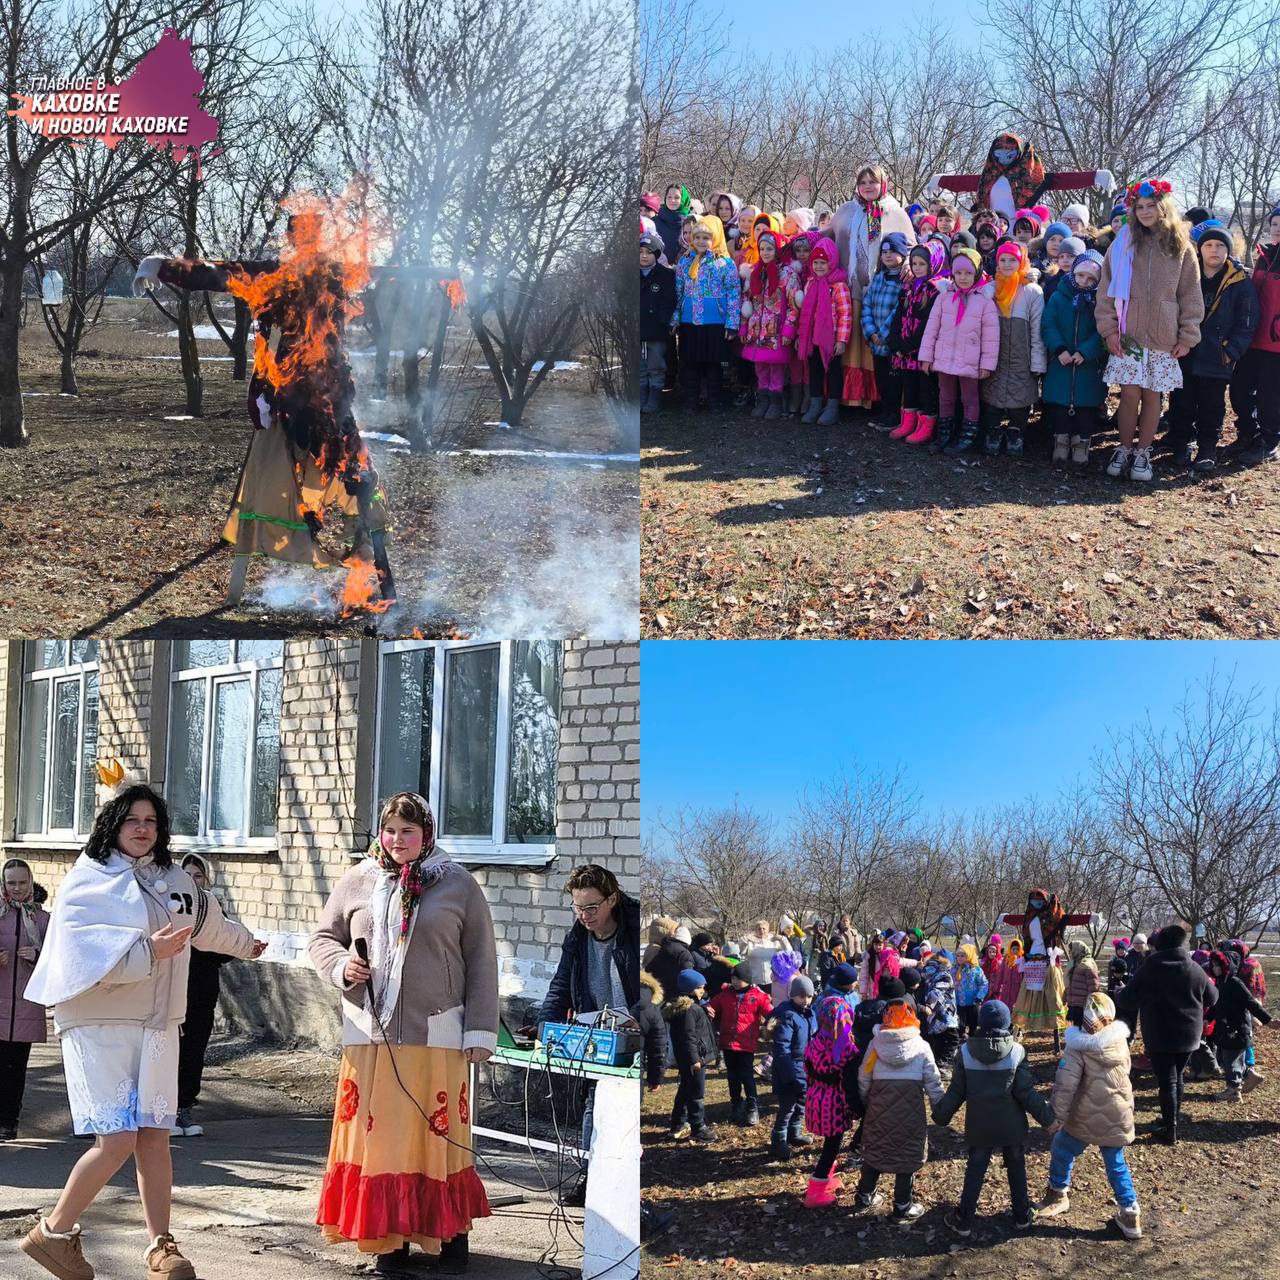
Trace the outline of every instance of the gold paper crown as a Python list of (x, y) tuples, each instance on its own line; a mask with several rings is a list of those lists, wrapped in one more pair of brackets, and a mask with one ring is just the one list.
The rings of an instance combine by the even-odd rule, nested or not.
[(118, 786), (123, 780), (125, 776), (125, 770), (119, 759), (114, 757), (106, 760), (99, 760), (96, 765), (96, 769), (99, 781), (103, 786), (112, 789)]

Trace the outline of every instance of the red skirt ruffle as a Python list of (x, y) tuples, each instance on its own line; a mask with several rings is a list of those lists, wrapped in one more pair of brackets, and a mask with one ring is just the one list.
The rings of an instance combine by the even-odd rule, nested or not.
[(356, 1164), (344, 1163), (330, 1167), (323, 1180), (316, 1225), (332, 1228), (343, 1238), (353, 1241), (380, 1241), (396, 1235), (410, 1240), (447, 1240), (469, 1231), (474, 1219), (491, 1215), (485, 1187), (473, 1167), (454, 1171), (443, 1181), (416, 1172), (365, 1176)]

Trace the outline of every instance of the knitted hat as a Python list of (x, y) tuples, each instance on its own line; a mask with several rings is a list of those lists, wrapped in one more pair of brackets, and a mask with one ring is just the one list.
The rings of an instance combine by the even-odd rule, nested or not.
[(652, 213), (656, 214), (662, 206), (662, 198), (656, 193), (650, 192), (640, 194), (639, 201), (640, 206), (647, 209)]
[(739, 981), (750, 986), (752, 982), (752, 974), (749, 965), (739, 964), (733, 967), (730, 974), (730, 979)]
[(1092, 1034), (1114, 1021), (1116, 1014), (1115, 1005), (1109, 996), (1101, 991), (1094, 991), (1086, 999), (1083, 1010), (1083, 1019), (1085, 1030)]
[(977, 251), (967, 246), (953, 246), (950, 258), (952, 265), (959, 258), (963, 258), (972, 265), (975, 273), (980, 274), (982, 269), (982, 262), (981, 257)]
[(1087, 250), (1083, 240), (1075, 236), (1069, 236), (1061, 242), (1058, 248), (1058, 257), (1067, 252), (1071, 254), (1073, 262), (1075, 258)]
[(1127, 207), (1122, 200), (1114, 205), (1110, 213), (1108, 221), (1113, 221), (1118, 217), (1122, 218), (1127, 217)]
[(722, 950), (722, 956), (729, 958), (740, 958), (741, 953), (738, 944), (733, 942), (727, 942)]
[(839, 989), (844, 990), (851, 988), (856, 984), (858, 976), (855, 967), (848, 963), (841, 963), (832, 970), (830, 978), (831, 985)]
[(677, 976), (677, 993), (682, 996), (692, 995), (696, 991), (705, 986), (705, 978), (699, 971), (692, 969), (684, 969)]
[(959, 247), (961, 246), (976, 249), (977, 245), (976, 237), (970, 232), (966, 230), (958, 230), (952, 234), (951, 243), (953, 247)]
[(1132, 943), (1134, 947), (1147, 945), (1148, 940), (1146, 933), (1137, 933), (1133, 936)]
[(803, 996), (813, 996), (815, 992), (814, 984), (807, 976), (797, 975), (790, 981), (789, 992), (790, 997)]
[(905, 259), (908, 255), (911, 247), (904, 233), (895, 231), (883, 237), (880, 248), (881, 254), (888, 248), (896, 252)]
[(917, 927), (913, 927), (907, 931), (914, 937), (917, 942), (921, 942), (925, 939), (922, 930)]
[(1130, 940), (1127, 938), (1119, 938), (1117, 939), (1113, 939), (1113, 947), (1118, 951), (1128, 950), (1130, 946)]
[(997, 933), (992, 933), (990, 936), (988, 945), (994, 944), (997, 946), (1003, 946), (1003, 941), (1001, 935)]
[(1088, 224), (1089, 218), (1087, 207), (1081, 203), (1073, 203), (1066, 206), (1062, 211), (1060, 216), (1061, 220), (1065, 222), (1068, 218), (1073, 216), (1079, 219), (1083, 224)]
[(913, 992), (919, 987), (922, 981), (922, 977), (918, 967), (912, 966), (903, 969), (900, 974), (900, 979), (908, 992)]
[(1095, 250), (1086, 250), (1076, 256), (1072, 263), (1072, 273), (1083, 263), (1095, 266), (1100, 276), (1104, 263), (1103, 256)]
[(1192, 234), (1197, 245), (1201, 246), (1210, 241), (1220, 241), (1230, 254), (1235, 248), (1229, 231), (1224, 226), (1205, 225), (1195, 229)]
[(1060, 221), (1053, 221), (1044, 228), (1043, 237), (1046, 242), (1054, 235), (1059, 235), (1065, 238), (1071, 235), (1070, 228), (1064, 223)]
[(918, 203), (913, 203), (908, 206), (906, 211), (909, 217), (914, 221), (916, 214), (924, 214), (925, 210), (924, 206)]
[(687, 926), (681, 925), (676, 930), (674, 936), (678, 940), (688, 945), (691, 943), (691, 935)]
[(979, 1026), (983, 1031), (994, 1032), (1007, 1032), (1011, 1026), (1011, 1015), (1008, 1006), (1002, 1001), (998, 999), (991, 999), (981, 1005), (978, 1018)]
[(639, 238), (639, 248), (647, 248), (657, 256), (661, 256), (664, 251), (664, 245), (660, 237), (655, 233), (644, 233)]
[(713, 936), (708, 932), (703, 931), (693, 935), (690, 945), (696, 949), (715, 942)]
[(886, 974), (881, 977), (878, 984), (878, 997), (887, 1003), (901, 1000), (905, 998), (907, 993), (905, 984), (900, 979)]

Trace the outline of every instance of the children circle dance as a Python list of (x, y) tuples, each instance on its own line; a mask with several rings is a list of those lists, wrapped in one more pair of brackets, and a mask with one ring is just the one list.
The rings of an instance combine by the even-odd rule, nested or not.
[[(929, 1160), (929, 1124), (946, 1125), (962, 1112), (967, 1157), (959, 1199), (944, 1224), (961, 1239), (973, 1234), (981, 1190), (994, 1154), (1004, 1162), (1015, 1231), (1071, 1211), (1073, 1169), (1090, 1147), (1097, 1147), (1115, 1201), (1114, 1226), (1129, 1241), (1142, 1237), (1141, 1210), (1124, 1151), (1137, 1140), (1133, 1078), (1148, 1067), (1156, 1079), (1160, 1113), (1149, 1139), (1169, 1146), (1195, 1134), (1182, 1115), (1184, 1080), (1221, 1077), (1225, 1087), (1211, 1101), (1231, 1107), (1265, 1081), (1254, 1060), (1254, 1029), (1269, 1022), (1262, 966), (1238, 938), (1190, 951), (1188, 928), (1172, 923), (1152, 935), (1113, 939), (1104, 985), (1094, 943), (1101, 920), (1088, 914), (1069, 914), (1052, 891), (1034, 887), (1022, 913), (1001, 915), (996, 924), (1015, 932), (957, 939), (954, 948), (935, 947), (919, 928), (872, 930), (863, 940), (845, 915), (834, 929), (814, 917), (802, 928), (788, 916), (777, 931), (761, 920), (741, 944), (701, 932), (673, 975), (668, 954), (653, 947), (646, 967), (671, 979), (660, 1001), (680, 1082), (670, 1120), (670, 1140), (712, 1145), (721, 1139), (706, 1115), (707, 1078), (723, 1058), (731, 1101), (731, 1123), (749, 1129), (761, 1125), (757, 1076), (770, 1079), (775, 1109), (766, 1158), (776, 1162), (813, 1161), (802, 1203), (808, 1209), (872, 1214), (884, 1205), (891, 1221), (907, 1226), (928, 1212), (918, 1197), (916, 1176)], [(1029, 1119), (1044, 1127), (1051, 1140), (1040, 1199), (1033, 1204), (1027, 1167)], [(1050, 1048), (1055, 1067), (1051, 1091), (1037, 1089), (1032, 1057)], [(1020, 282), (1012, 272), (1006, 291), (1012, 312)], [(1091, 933), (1068, 937), (1070, 928), (1088, 924)], [(1139, 1029), (1145, 1056), (1131, 1055)]]
[[(1243, 237), (1203, 207), (1180, 212), (1171, 183), (1142, 176), (1118, 194), (1105, 227), (1092, 226), (1088, 205), (1073, 201), (1054, 211), (1042, 201), (1091, 187), (1116, 190), (1109, 170), (1048, 173), (1030, 141), (1004, 133), (994, 140), (981, 174), (933, 176), (917, 202), (903, 206), (882, 166), (867, 163), (854, 174), (854, 197), (830, 212), (804, 207), (771, 213), (722, 191), (701, 202), (679, 183), (641, 197), (641, 410), (651, 415), (670, 402), (692, 412), (737, 409), (782, 428), (785, 419), (822, 428), (868, 410), (867, 424), (898, 442), (947, 454), (1047, 458), (1056, 466), (1087, 467), (1092, 446), (1109, 422), (1120, 438), (1102, 467), (1107, 476), (1149, 483), (1155, 476), (1151, 453), (1163, 424), (1172, 468), (1207, 474), (1229, 459), (1221, 447), (1228, 395), (1237, 423), (1229, 458), (1244, 466), (1280, 459), (1280, 206), (1270, 210), (1260, 241), (1246, 255)], [(1108, 417), (1109, 389), (1116, 391), (1117, 407)]]

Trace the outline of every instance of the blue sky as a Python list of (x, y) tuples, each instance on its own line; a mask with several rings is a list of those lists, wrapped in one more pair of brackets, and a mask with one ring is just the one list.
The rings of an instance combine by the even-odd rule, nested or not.
[(973, 27), (964, 10), (938, 5), (935, 0), (924, 0), (911, 6), (906, 25), (900, 25), (887, 15), (891, 12), (878, 7), (836, 10), (825, 7), (788, 10), (762, 0), (701, 0), (710, 16), (720, 11), (729, 25), (730, 42), (736, 48), (758, 53), (803, 55), (816, 49), (815, 40), (819, 35), (824, 49), (841, 46), (853, 39), (871, 36), (879, 29), (890, 38), (904, 38), (904, 32)]
[(646, 831), (658, 811), (669, 815), (682, 806), (719, 807), (735, 800), (785, 820), (805, 783), (829, 777), (853, 762), (889, 769), (903, 763), (926, 811), (990, 808), (1035, 794), (1048, 798), (1079, 776), (1089, 779), (1094, 749), (1107, 743), (1107, 729), (1121, 731), (1150, 713), (1157, 724), (1167, 721), (1187, 686), (1217, 669), (1219, 675), (1235, 674), (1238, 686), (1262, 688), (1268, 705), (1280, 690), (1280, 667), (1274, 642), (1163, 642), (653, 641), (642, 644), (642, 815)]

